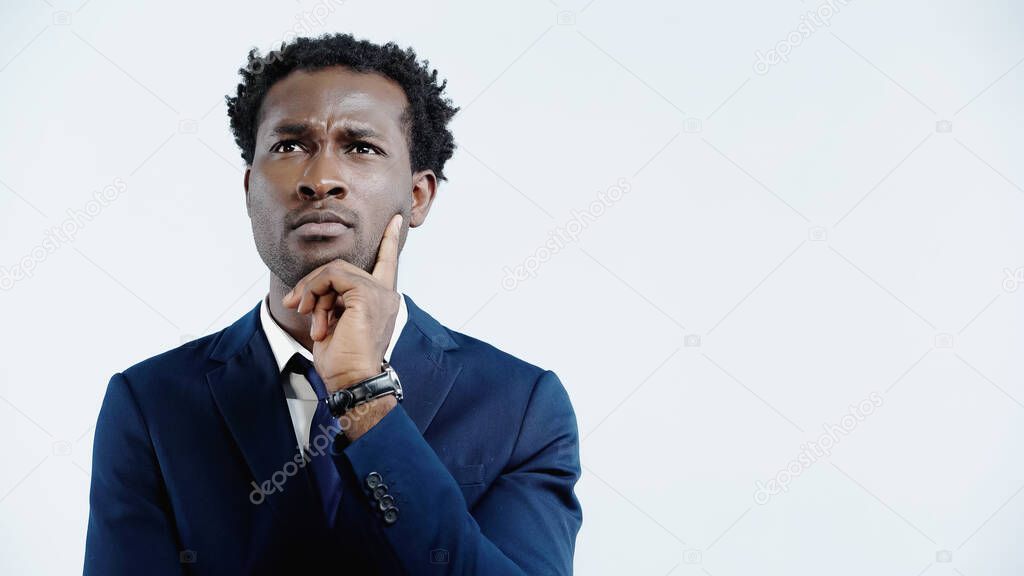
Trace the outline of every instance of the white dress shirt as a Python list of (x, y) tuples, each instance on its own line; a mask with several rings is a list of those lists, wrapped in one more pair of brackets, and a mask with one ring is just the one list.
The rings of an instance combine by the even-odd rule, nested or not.
[[(307, 448), (310, 428), (317, 401), (317, 397), (311, 385), (303, 374), (289, 373), (289, 377), (283, 380), (285, 396), (296, 436), (297, 443), (301, 440), (302, 447)], [(313, 360), (312, 354), (283, 329), (271, 315), (268, 304), (269, 292), (262, 301), (260, 315), (261, 325), (266, 335), (277, 364), (280, 376), (291, 357), (297, 352), (309, 360)], [(399, 309), (389, 344), (383, 358), (390, 362), (391, 354), (398, 338), (407, 320), (408, 314), (404, 295), (399, 293), (401, 297)]]

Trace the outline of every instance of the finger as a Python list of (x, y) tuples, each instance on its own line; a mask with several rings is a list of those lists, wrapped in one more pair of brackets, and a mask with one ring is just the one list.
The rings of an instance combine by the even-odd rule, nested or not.
[(313, 310), (314, 326), (311, 336), (315, 341), (319, 341), (325, 338), (328, 332), (329, 326), (329, 314), (334, 307), (337, 295), (334, 291), (318, 297)]
[(340, 295), (366, 282), (366, 274), (361, 275), (356, 272), (355, 267), (343, 261), (339, 260), (333, 262), (314, 276), (305, 278), (296, 288), (299, 303), (296, 307), (296, 311), (301, 314), (308, 314), (312, 312), (320, 296), (334, 292)]
[(396, 289), (396, 284), (399, 249), (399, 242), (403, 220), (402, 214), (396, 214), (391, 220), (383, 235), (372, 275), (385, 285), (392, 289)]
[(331, 263), (329, 262), (318, 267), (311, 271), (296, 284), (282, 299), (282, 303), (286, 308), (297, 307), (300, 300), (300, 296), (303, 294), (303, 290), (302, 290), (308, 279), (318, 274)]
[(340, 258), (324, 264), (311, 271), (294, 286), (282, 299), (282, 304), (287, 308), (295, 308), (298, 312), (301, 308), (302, 296), (308, 293), (307, 286), (310, 280), (321, 273), (328, 267), (340, 267), (357, 276), (369, 279), (373, 278), (369, 273), (349, 262)]

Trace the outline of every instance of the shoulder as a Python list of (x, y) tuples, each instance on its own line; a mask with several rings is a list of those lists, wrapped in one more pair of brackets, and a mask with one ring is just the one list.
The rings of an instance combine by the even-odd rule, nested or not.
[(144, 412), (157, 414), (167, 412), (172, 413), (204, 403), (208, 397), (207, 374), (224, 363), (214, 359), (215, 353), (227, 334), (228, 328), (184, 343), (132, 364), (114, 375), (108, 385), (108, 393), (113, 386), (122, 385)]
[(575, 416), (568, 393), (556, 372), (512, 354), (496, 345), (467, 334), (445, 328), (458, 347), (447, 352), (462, 367), (457, 382), (462, 393), (468, 396), (463, 398), (480, 407), (489, 406), (500, 411), (525, 417), (526, 413), (544, 414), (556, 418)]
[(459, 381), (463, 384), (462, 389), (469, 388), (476, 392), (494, 397), (516, 398), (525, 404), (538, 386), (565, 390), (553, 371), (514, 355), (498, 346), (465, 333), (454, 330), (442, 324), (416, 304), (407, 294), (406, 301), (409, 308), (409, 318), (426, 339), (449, 355), (460, 367)]
[(197, 338), (133, 364), (121, 372), (136, 392), (163, 392), (172, 393), (176, 390), (196, 388), (189, 384), (204, 383), (208, 372), (223, 364), (226, 360), (244, 349), (253, 337), (259, 336), (259, 304), (228, 326), (216, 332)]
[(176, 380), (205, 365), (215, 344), (222, 333), (218, 332), (182, 344), (176, 348), (170, 349), (135, 363), (121, 371), (129, 381), (137, 381), (152, 379), (162, 375), (173, 376)]
[(459, 346), (453, 357), (459, 358), (462, 368), (456, 383), (460, 392), (453, 408), (471, 416), (464, 416), (473, 422), (473, 430), (501, 429), (507, 431), (510, 441), (507, 466), (516, 467), (533, 458), (546, 447), (568, 458), (562, 463), (578, 475), (578, 427), (575, 410), (565, 387), (556, 373), (517, 357), (487, 342), (459, 332), (449, 331)]
[(454, 352), (457, 358), (472, 365), (476, 369), (483, 372), (490, 372), (510, 380), (534, 382), (546, 371), (546, 369), (514, 355), (488, 342), (460, 332), (449, 330), (454, 340), (458, 345), (458, 349)]
[(485, 341), (452, 329), (443, 324), (417, 305), (409, 296), (405, 295), (408, 308), (409, 320), (435, 350), (442, 350), (462, 366), (464, 370), (470, 370), (480, 376), (499, 376), (506, 380), (518, 382), (535, 382), (546, 370)]

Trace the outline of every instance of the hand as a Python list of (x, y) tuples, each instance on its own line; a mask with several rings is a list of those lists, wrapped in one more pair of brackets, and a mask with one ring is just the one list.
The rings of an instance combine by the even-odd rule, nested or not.
[(306, 275), (282, 300), (283, 305), (302, 314), (312, 314), (310, 335), (313, 340), (314, 365), (329, 393), (352, 385), (363, 379), (379, 374), (383, 357), (389, 343), (397, 315), (401, 296), (396, 290), (399, 244), (402, 216), (396, 213), (385, 230), (372, 275), (341, 258), (323, 265)]

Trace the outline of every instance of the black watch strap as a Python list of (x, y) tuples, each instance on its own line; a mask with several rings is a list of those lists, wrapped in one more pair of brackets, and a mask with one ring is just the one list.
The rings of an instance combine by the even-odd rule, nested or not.
[(393, 393), (398, 401), (402, 401), (403, 394), (400, 382), (397, 374), (385, 360), (382, 364), (382, 373), (359, 382), (352, 386), (338, 390), (328, 396), (327, 400), (329, 409), (335, 417), (339, 417), (359, 405)]

